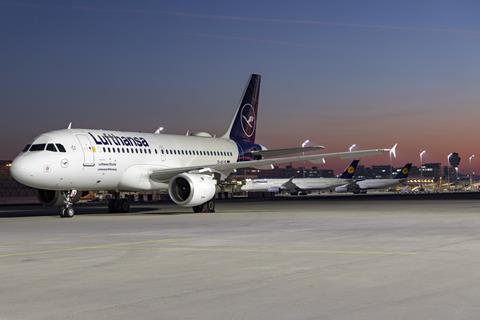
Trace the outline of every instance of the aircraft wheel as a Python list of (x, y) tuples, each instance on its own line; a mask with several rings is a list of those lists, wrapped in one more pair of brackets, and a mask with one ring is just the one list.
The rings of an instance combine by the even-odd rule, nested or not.
[(208, 201), (206, 204), (203, 205), (206, 207), (206, 212), (213, 213), (215, 212), (215, 201), (213, 200)]
[(63, 208), (60, 216), (63, 218), (70, 218), (74, 217), (75, 213), (74, 209), (71, 207), (66, 207), (68, 208)]
[(193, 207), (193, 211), (196, 213), (214, 213), (215, 211), (215, 201), (213, 200), (211, 200), (207, 202), (200, 205), (196, 206)]

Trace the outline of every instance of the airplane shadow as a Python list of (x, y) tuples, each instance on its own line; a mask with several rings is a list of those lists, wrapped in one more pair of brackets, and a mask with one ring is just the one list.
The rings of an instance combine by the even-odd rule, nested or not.
[[(75, 215), (87, 215), (110, 216), (126, 217), (140, 214), (145, 215), (172, 215), (195, 214), (191, 211), (175, 211), (168, 208), (164, 209), (158, 206), (138, 205), (133, 205), (128, 213), (109, 213), (106, 206), (75, 206)], [(47, 216), (58, 217), (60, 209), (56, 208), (53, 208), (37, 206), (0, 206), (0, 219), (5, 218), (37, 217), (43, 217)]]

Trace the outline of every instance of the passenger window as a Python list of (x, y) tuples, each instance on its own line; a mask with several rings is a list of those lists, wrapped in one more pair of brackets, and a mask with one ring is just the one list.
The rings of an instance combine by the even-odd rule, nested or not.
[(108, 148), (108, 152), (111, 152), (111, 150), (112, 149)]
[(106, 148), (104, 146), (103, 148), (103, 152), (106, 152)]
[(148, 149), (148, 153), (151, 154), (151, 149)]
[(24, 152), (28, 151), (29, 147), (30, 149), (31, 144), (27, 144), (23, 149), (22, 152)]
[(55, 148), (54, 144), (47, 144), (46, 149), (47, 151), (56, 152), (57, 152), (56, 148)]
[(122, 149), (122, 153), (125, 153), (125, 149), (123, 147)]
[(34, 144), (30, 147), (29, 151), (43, 151), (45, 150), (46, 144)]
[(161, 148), (161, 153), (164, 154), (164, 150), (162, 149)]

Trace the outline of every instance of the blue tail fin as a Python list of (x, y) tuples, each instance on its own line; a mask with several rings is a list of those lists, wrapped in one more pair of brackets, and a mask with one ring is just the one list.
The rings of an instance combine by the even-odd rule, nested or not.
[(412, 163), (408, 163), (395, 175), (394, 179), (406, 179), (408, 176), (410, 169), (412, 165)]
[(238, 144), (251, 144), (255, 143), (255, 139), (258, 107), (260, 88), (261, 76), (257, 74), (252, 74), (243, 95), (242, 100), (239, 106), (227, 132), (225, 133), (224, 137), (232, 139)]
[(345, 170), (340, 176), (340, 178), (345, 179), (351, 179), (355, 173), (356, 171), (357, 166), (359, 162), (359, 160), (353, 160), (352, 162)]

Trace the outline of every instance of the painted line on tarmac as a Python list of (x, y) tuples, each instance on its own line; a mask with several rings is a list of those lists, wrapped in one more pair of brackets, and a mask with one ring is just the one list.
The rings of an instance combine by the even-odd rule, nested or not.
[(44, 254), (57, 253), (71, 252), (80, 251), (93, 250), (108, 249), (118, 247), (126, 247), (146, 244), (165, 243), (171, 243), (176, 242), (182, 240), (190, 240), (187, 238), (170, 238), (166, 239), (162, 239), (139, 241), (135, 242), (115, 243), (95, 245), (86, 246), (70, 247), (61, 248), (44, 250), (37, 251), (21, 252), (17, 252), (2, 254), (0, 254), (0, 258), (12, 257), (23, 256), (40, 255)]
[(202, 247), (181, 247), (177, 246), (173, 247), (149, 248), (153, 250), (178, 251), (200, 251), (223, 252), (236, 252), (259, 253), (284, 253), (289, 254), (293, 253), (308, 254), (326, 254), (349, 255), (369, 255), (390, 256), (394, 255), (409, 256), (417, 255), (417, 252), (409, 251), (371, 251), (349, 250), (332, 250), (288, 249), (278, 249), (260, 248), (256, 249), (254, 248), (214, 247), (210, 247), (206, 248)]

